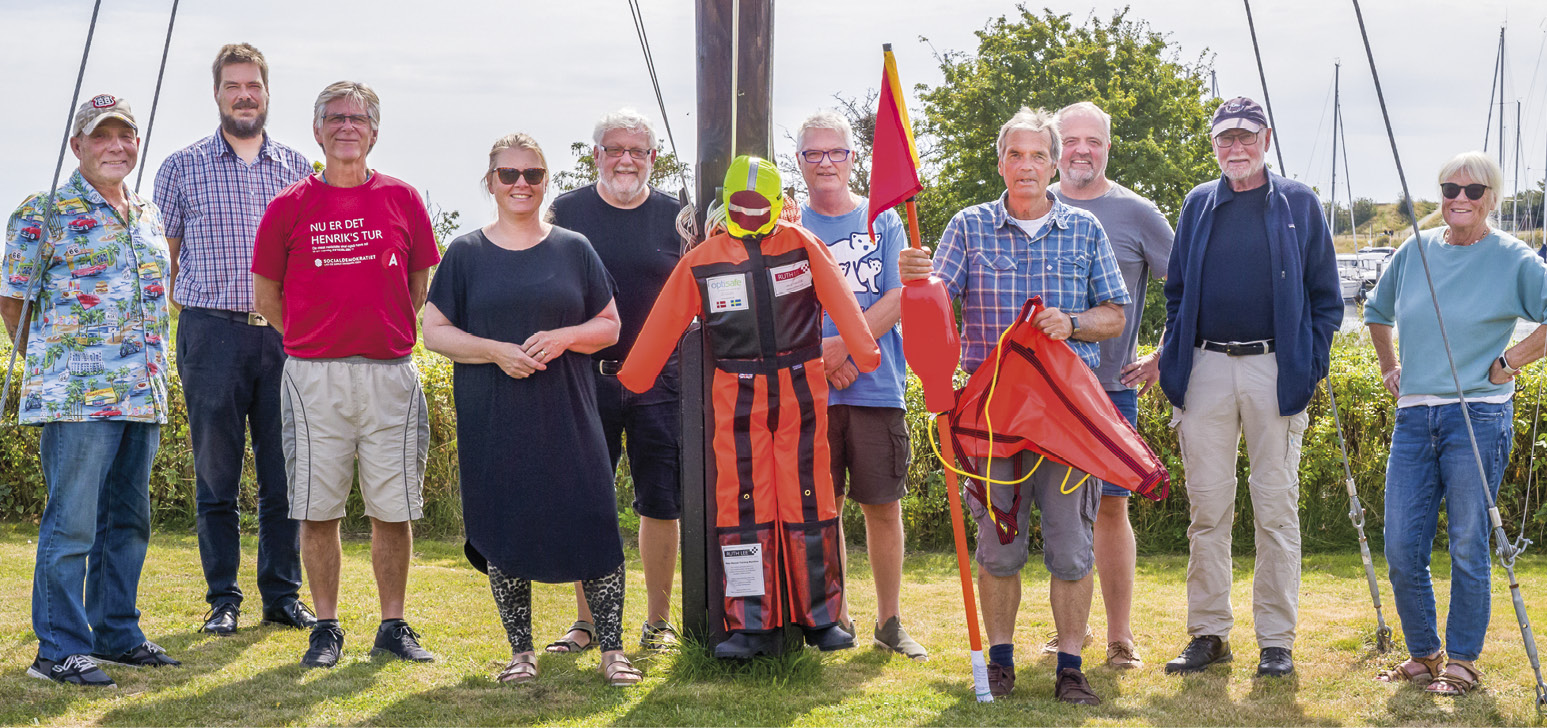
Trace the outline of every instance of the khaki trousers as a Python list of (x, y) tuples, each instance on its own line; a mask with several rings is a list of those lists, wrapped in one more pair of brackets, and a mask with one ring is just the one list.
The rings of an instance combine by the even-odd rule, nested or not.
[(1298, 515), (1298, 467), (1307, 414), (1280, 417), (1276, 389), (1278, 368), (1275, 353), (1236, 357), (1199, 348), (1195, 352), (1184, 408), (1174, 409), (1172, 424), (1181, 446), (1191, 521), (1189, 529), (1190, 555), (1187, 574), (1189, 636), (1228, 636), (1234, 624), (1230, 594), (1232, 583), (1231, 539), (1237, 488), (1236, 465), (1241, 435), (1245, 435), (1250, 469), (1248, 481), (1255, 520), (1256, 563), (1252, 604), (1258, 647), (1292, 648), (1295, 636), (1301, 565), (1301, 538)]

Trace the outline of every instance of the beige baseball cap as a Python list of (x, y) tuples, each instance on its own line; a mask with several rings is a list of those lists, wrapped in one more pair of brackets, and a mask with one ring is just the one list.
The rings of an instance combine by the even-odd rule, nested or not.
[(138, 125), (127, 102), (121, 98), (108, 94), (100, 94), (84, 102), (78, 107), (74, 119), (72, 137), (91, 133), (106, 119), (113, 118), (121, 120), (137, 132)]

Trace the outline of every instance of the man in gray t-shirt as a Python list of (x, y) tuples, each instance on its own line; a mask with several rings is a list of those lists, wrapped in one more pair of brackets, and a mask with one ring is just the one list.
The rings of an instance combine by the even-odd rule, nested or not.
[[(1135, 355), (1148, 278), (1164, 279), (1173, 242), (1174, 232), (1153, 202), (1106, 178), (1105, 172), (1110, 144), (1110, 117), (1100, 107), (1085, 101), (1060, 109), (1056, 117), (1063, 147), (1058, 164), (1060, 182), (1050, 188), (1062, 202), (1088, 210), (1096, 216), (1110, 240), (1132, 302), (1123, 307), (1126, 321), (1122, 335), (1100, 342), (1100, 364), (1095, 371), (1110, 399), (1131, 423), (1137, 426), (1137, 398), (1159, 381), (1155, 353), (1136, 361)], [(1119, 669), (1143, 666), (1131, 632), (1130, 617), (1137, 547), (1126, 508), (1131, 491), (1102, 482), (1102, 499), (1094, 529), (1095, 567), (1099, 575), (1108, 624), (1107, 664)]]

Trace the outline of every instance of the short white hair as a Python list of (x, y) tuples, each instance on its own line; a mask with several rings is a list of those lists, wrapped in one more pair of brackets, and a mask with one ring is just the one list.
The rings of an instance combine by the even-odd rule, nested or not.
[(1108, 143), (1111, 138), (1111, 119), (1110, 115), (1094, 103), (1087, 101), (1082, 101), (1065, 106), (1055, 114), (1055, 122), (1061, 127), (1066, 119), (1075, 116), (1086, 116), (1098, 119), (1103, 123)]
[(1487, 206), (1490, 212), (1497, 212), (1501, 202), (1500, 190), (1503, 186), (1503, 175), (1500, 167), (1493, 157), (1479, 151), (1470, 151), (1459, 154), (1452, 158), (1441, 167), (1438, 177), (1439, 184), (1447, 182), (1448, 178), (1462, 171), (1475, 182), (1480, 182), (1488, 186), (1484, 197), (1487, 201)]
[(1061, 140), (1056, 119), (1044, 109), (1032, 109), (1024, 106), (1000, 128), (997, 140), (997, 156), (1002, 157), (1005, 151), (1008, 135), (1014, 131), (1046, 132), (1050, 139), (1050, 156), (1055, 161), (1060, 158)]
[(812, 129), (827, 129), (839, 132), (843, 137), (845, 148), (853, 149), (853, 129), (849, 121), (842, 115), (831, 109), (821, 109), (807, 117), (801, 124), (796, 135), (796, 144), (797, 152), (804, 150), (804, 141), (807, 132)]
[(656, 149), (659, 145), (658, 137), (649, 118), (631, 108), (624, 108), (605, 114), (595, 125), (593, 131), (593, 142), (596, 147), (601, 147), (603, 138), (608, 132), (619, 130), (637, 133), (646, 133), (650, 149)]

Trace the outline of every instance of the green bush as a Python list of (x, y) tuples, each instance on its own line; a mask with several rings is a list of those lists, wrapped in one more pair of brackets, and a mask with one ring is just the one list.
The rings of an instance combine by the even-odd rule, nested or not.
[[(1383, 389), (1372, 349), (1353, 335), (1341, 335), (1335, 344), (1330, 377), (1336, 392), (1352, 475), (1367, 513), (1366, 531), (1376, 552), (1381, 548), (1384, 476), (1393, 419), (1393, 402)], [(1306, 551), (1356, 549), (1358, 539), (1349, 521), (1345, 477), (1325, 387), (1310, 403), (1301, 464), (1301, 525)], [(430, 410), (431, 446), (425, 486), (425, 515), (415, 529), (425, 536), (453, 537), (461, 532), (451, 365), (445, 358), (419, 350), (415, 353)], [(1172, 474), (1171, 496), (1159, 502), (1132, 498), (1130, 515), (1141, 551), (1151, 553), (1185, 551), (1188, 510), (1185, 479), (1167, 402), (1155, 392), (1140, 400), (1140, 432)], [(943, 474), (930, 443), (934, 430), (918, 382), (910, 375), (907, 400), (914, 455), (908, 474), (908, 493), (901, 504), (910, 548), (940, 551), (952, 547), (952, 535)], [(150, 482), (154, 518), (159, 528), (189, 529), (195, 521), (194, 474), (187, 422), (180, 386), (173, 377), (171, 419), (165, 428)], [(1537, 496), (1525, 503), (1530, 451), (1523, 443), (1530, 437), (1543, 375), (1538, 367), (1520, 374), (1515, 424), (1517, 438), (1499, 497), (1499, 508), (1512, 536), (1519, 530), (1521, 515), (1529, 506), (1526, 535), (1547, 543), (1547, 508)], [(15, 427), (15, 396), (4, 419), (12, 425), (0, 429), (0, 519), (37, 521), (47, 498), (37, 459), (38, 428)], [(1237, 553), (1252, 553), (1253, 526), (1246, 484), (1247, 462), (1244, 446), (1238, 459), (1239, 493), (1234, 536)], [(617, 496), (623, 529), (630, 534), (637, 529), (638, 517), (630, 511), (632, 483), (625, 468), (619, 475)], [(243, 503), (244, 525), (251, 528), (256, 507), (251, 457), (244, 471)], [(845, 533), (856, 543), (863, 541), (863, 519), (857, 507), (845, 512)], [(355, 494), (344, 528), (358, 533), (368, 528)], [(1535, 479), (1547, 471), (1546, 459), (1536, 465)], [(1536, 447), (1547, 451), (1547, 435), (1539, 436)]]

